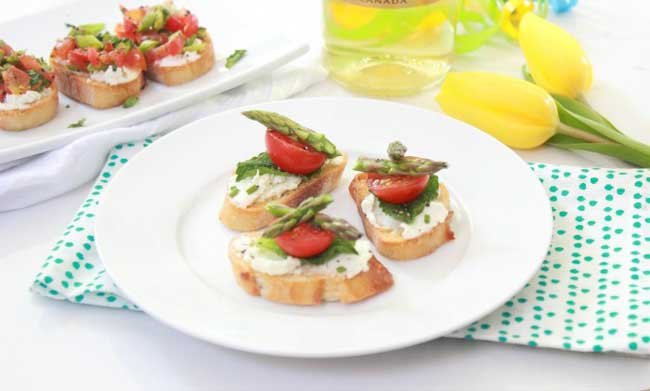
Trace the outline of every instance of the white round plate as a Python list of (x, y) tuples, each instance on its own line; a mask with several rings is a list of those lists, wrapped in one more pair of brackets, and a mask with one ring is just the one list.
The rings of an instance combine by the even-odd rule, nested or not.
[[(300, 123), (323, 132), (352, 160), (361, 154), (383, 156), (388, 142), (402, 139), (412, 154), (450, 162), (439, 178), (451, 189), (456, 239), (429, 256), (410, 262), (395, 262), (377, 255), (394, 276), (394, 286), (388, 291), (358, 304), (329, 303), (312, 307), (281, 305), (250, 296), (236, 285), (227, 256), (227, 245), (236, 233), (219, 224), (218, 215), (234, 165), (264, 150), (264, 127), (240, 115), (244, 109), (233, 110), (194, 122), (159, 140), (137, 155), (115, 176), (102, 199), (96, 227), (99, 252), (111, 277), (128, 297), (150, 315), (168, 325), (200, 339), (240, 350), (283, 356), (324, 357), (360, 355), (396, 349), (440, 337), (488, 314), (519, 291), (538, 269), (550, 243), (552, 223), (549, 203), (541, 184), (523, 160), (493, 138), (469, 126), (438, 113), (399, 104), (367, 99), (318, 98), (282, 101), (252, 106), (285, 114)], [(335, 200), (326, 213), (346, 218), (357, 227), (363, 227), (346, 187), (354, 174), (348, 167), (335, 194)]]

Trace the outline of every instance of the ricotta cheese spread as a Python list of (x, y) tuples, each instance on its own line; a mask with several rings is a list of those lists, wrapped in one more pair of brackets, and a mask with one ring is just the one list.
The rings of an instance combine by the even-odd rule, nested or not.
[(164, 57), (157, 62), (160, 67), (170, 67), (183, 65), (197, 60), (201, 57), (197, 52), (190, 51), (182, 54)]
[[(231, 194), (235, 193), (234, 196), (230, 196), (230, 200), (237, 206), (241, 208), (245, 208), (259, 201), (264, 201), (279, 197), (287, 192), (295, 189), (300, 185), (302, 178), (295, 175), (276, 175), (266, 174), (260, 175), (259, 172), (253, 177), (246, 178), (240, 181), (236, 181), (236, 176), (231, 177), (228, 189)], [(233, 192), (233, 188), (238, 189)]]
[(126, 83), (131, 81), (137, 78), (141, 72), (139, 70), (123, 67), (109, 67), (105, 71), (100, 71), (90, 72), (90, 79), (101, 82), (111, 85), (116, 85)]
[(362, 200), (361, 207), (363, 212), (370, 223), (374, 226), (380, 228), (387, 228), (398, 232), (403, 238), (408, 239), (414, 238), (432, 230), (436, 226), (441, 223), (446, 219), (449, 212), (443, 203), (436, 201), (431, 201), (419, 215), (410, 223), (406, 223), (398, 220), (385, 213), (381, 208), (377, 198), (374, 194), (370, 194)]
[(0, 110), (6, 110), (27, 109), (30, 105), (46, 96), (50, 95), (52, 89), (48, 88), (41, 92), (30, 90), (22, 94), (17, 95), (9, 94), (5, 96), (4, 102), (0, 102)]
[(244, 235), (234, 240), (233, 244), (235, 249), (245, 261), (250, 264), (253, 269), (259, 272), (274, 275), (283, 275), (287, 274), (302, 275), (314, 275), (343, 276), (347, 279), (354, 277), (356, 275), (369, 269), (368, 261), (372, 258), (372, 254), (369, 241), (362, 239), (358, 239), (355, 244), (355, 248), (358, 254), (341, 254), (327, 262), (321, 265), (303, 264), (300, 259), (293, 257), (282, 258), (259, 248), (258, 246), (254, 245), (255, 238), (248, 235)]

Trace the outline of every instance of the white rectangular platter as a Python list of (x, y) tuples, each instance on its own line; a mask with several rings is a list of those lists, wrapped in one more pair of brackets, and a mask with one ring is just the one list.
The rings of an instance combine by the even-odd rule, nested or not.
[[(226, 2), (203, 0), (177, 1), (178, 6), (185, 6), (198, 16), (200, 25), (207, 28), (212, 37), (217, 63), (209, 73), (189, 83), (171, 87), (149, 81), (142, 93), (138, 104), (128, 109), (120, 107), (103, 110), (94, 109), (66, 97), (60, 94), (59, 112), (55, 119), (39, 127), (19, 132), (0, 131), (0, 164), (54, 149), (85, 135), (116, 127), (132, 125), (190, 105), (242, 84), (266, 73), (300, 56), (308, 50), (308, 45), (301, 41), (274, 34), (272, 24), (255, 28), (246, 28), (242, 22), (246, 15), (231, 15)], [(101, 0), (76, 2), (0, 24), (0, 37), (17, 50), (26, 49), (37, 56), (47, 58), (57, 38), (65, 36), (68, 30), (63, 24), (106, 23), (107, 29), (112, 31), (115, 24), (121, 22), (120, 4), (130, 7), (157, 2), (149, 0), (135, 1)], [(224, 67), (225, 58), (236, 49), (247, 49), (247, 55), (229, 70)], [(86, 118), (84, 127), (68, 129), (68, 125)]]

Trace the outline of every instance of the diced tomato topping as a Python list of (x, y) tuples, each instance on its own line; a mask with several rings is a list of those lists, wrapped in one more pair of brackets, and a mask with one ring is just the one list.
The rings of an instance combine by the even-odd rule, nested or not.
[(327, 155), (321, 152), (316, 151), (310, 146), (299, 142), (277, 131), (269, 129), (266, 134), (266, 146), (271, 160), (282, 170), (290, 173), (302, 175), (309, 174), (319, 169), (327, 159)]
[(5, 89), (12, 94), (21, 94), (28, 90), (29, 88), (30, 77), (26, 72), (12, 65), (6, 70), (2, 72), (2, 78), (5, 85)]
[(99, 52), (96, 48), (90, 47), (86, 49), (88, 62), (93, 66), (98, 68), (101, 64), (101, 62), (99, 56)]
[(68, 54), (67, 58), (71, 65), (72, 65), (78, 69), (85, 70), (89, 62), (88, 55), (86, 50), (79, 48), (71, 50)]
[(2, 102), (4, 101), (5, 91), (4, 86), (1, 82), (0, 85), (0, 102)]
[(111, 63), (116, 65), (120, 67), (124, 66), (126, 61), (126, 54), (125, 50), (121, 49), (119, 50), (115, 50), (109, 53), (110, 59), (111, 59)]
[(180, 35), (164, 44), (150, 50), (145, 53), (148, 62), (153, 63), (165, 57), (177, 55), (181, 53), (183, 48), (185, 39), (181, 33)]
[(31, 70), (41, 72), (43, 68), (36, 58), (32, 56), (28, 55), (24, 55), (20, 56), (19, 61), (21, 68), (25, 70)]
[(1, 42), (0, 45), (0, 50), (2, 50), (5, 56), (10, 55), (13, 53), (13, 49), (7, 44), (3, 42)]
[(175, 14), (177, 15), (173, 15), (169, 16), (167, 20), (164, 29), (170, 31), (170, 32), (174, 32), (182, 30), (185, 24), (184, 16), (183, 16), (179, 14)]
[(368, 174), (368, 182), (369, 190), (382, 201), (397, 204), (407, 203), (416, 199), (425, 189), (429, 179), (428, 175), (417, 176)]
[(290, 230), (279, 235), (275, 240), (279, 247), (289, 255), (300, 258), (306, 258), (315, 256), (325, 251), (332, 243), (335, 237), (333, 232), (316, 227), (308, 223), (302, 223)]
[(188, 12), (188, 13), (185, 18), (185, 24), (183, 30), (183, 32), (186, 37), (190, 37), (198, 32), (199, 26), (198, 22), (198, 18), (193, 14)]
[(69, 52), (76, 48), (76, 44), (73, 38), (67, 38), (66, 39), (58, 41), (52, 53), (57, 57), (61, 59), (67, 59)]
[(132, 49), (127, 53), (125, 61), (125, 66), (129, 68), (135, 69), (146, 70), (147, 66), (144, 56), (140, 50), (136, 49)]
[(126, 38), (137, 42), (137, 24), (130, 19), (125, 17), (122, 24), (116, 25), (115, 30), (115, 34), (120, 38)]

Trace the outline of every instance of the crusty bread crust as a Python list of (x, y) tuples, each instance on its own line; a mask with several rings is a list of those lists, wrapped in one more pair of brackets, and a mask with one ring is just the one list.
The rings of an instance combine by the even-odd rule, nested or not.
[(43, 124), (55, 117), (58, 109), (58, 94), (55, 80), (50, 86), (50, 94), (35, 102), (25, 109), (5, 110), (0, 110), (0, 129), (11, 131), (18, 131), (33, 128)]
[[(330, 164), (324, 166), (321, 173), (306, 181), (300, 184), (297, 188), (281, 197), (270, 201), (283, 204), (294, 208), (307, 198), (318, 195), (330, 192), (337, 186), (340, 178), (347, 163), (347, 155), (344, 154), (342, 163), (336, 165)], [(224, 203), (219, 216), (222, 223), (231, 229), (242, 232), (248, 232), (257, 230), (269, 225), (274, 218), (270, 213), (266, 211), (265, 206), (269, 201), (258, 202), (246, 208), (241, 208), (230, 201), (229, 197), (225, 197)]]
[(351, 303), (360, 301), (385, 291), (393, 285), (393, 279), (391, 273), (373, 256), (369, 261), (369, 269), (356, 275), (348, 280), (343, 276), (297, 275), (284, 275), (274, 276), (254, 270), (250, 264), (242, 259), (231, 242), (229, 249), (229, 256), (234, 274), (238, 285), (253, 296), (260, 296), (270, 301), (287, 304), (298, 305), (315, 305), (320, 304), (324, 301), (328, 302), (339, 301), (343, 303)]
[(89, 105), (98, 109), (104, 109), (122, 105), (130, 96), (138, 96), (145, 85), (145, 80), (142, 73), (136, 78), (129, 82), (116, 85), (111, 85), (91, 79), (87, 73), (72, 71), (54, 57), (50, 57), (50, 62), (55, 73), (59, 89), (63, 94), (75, 100)]
[[(380, 228), (373, 225), (368, 220), (361, 207), (361, 203), (366, 196), (370, 193), (367, 184), (367, 174), (362, 173), (355, 176), (349, 186), (349, 191), (357, 206), (358, 211), (362, 219), (365, 231), (370, 240), (374, 243), (379, 253), (389, 258), (396, 260), (410, 260), (422, 257), (432, 253), (439, 247), (449, 241), (454, 240), (454, 234), (450, 226), (453, 214), (451, 210), (444, 222), (440, 223), (432, 230), (422, 235), (409, 239), (405, 239), (398, 233), (393, 230), (386, 228)], [(449, 210), (449, 192), (443, 184), (439, 184), (439, 199)]]
[(166, 85), (177, 85), (189, 82), (201, 76), (211, 70), (215, 62), (213, 46), (210, 37), (206, 36), (202, 41), (206, 44), (204, 49), (199, 53), (200, 57), (196, 60), (179, 66), (161, 67), (157, 61), (152, 64), (148, 64), (146, 75), (151, 79)]

